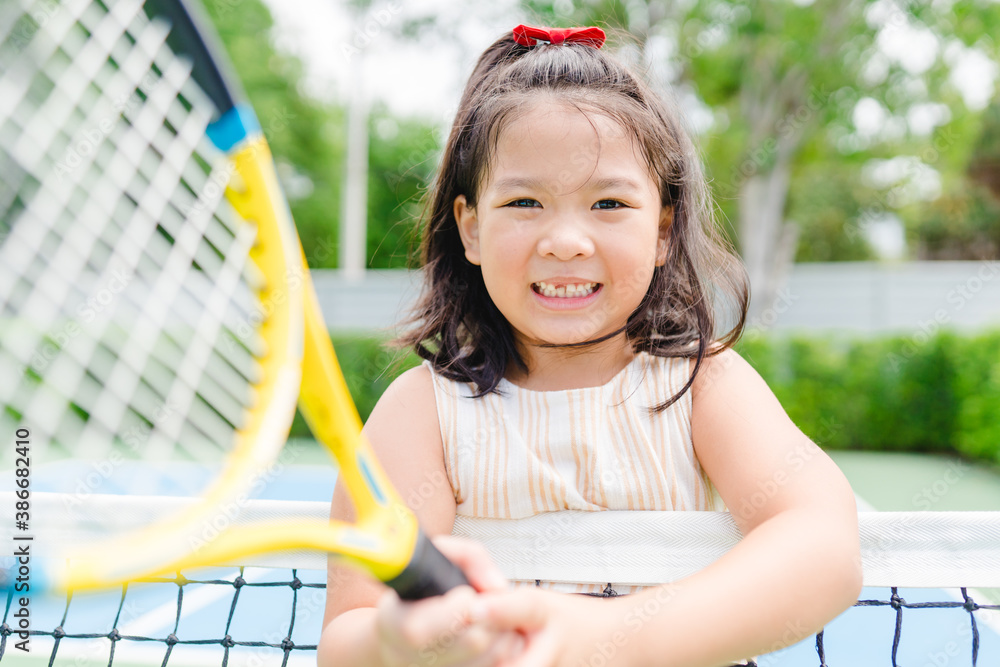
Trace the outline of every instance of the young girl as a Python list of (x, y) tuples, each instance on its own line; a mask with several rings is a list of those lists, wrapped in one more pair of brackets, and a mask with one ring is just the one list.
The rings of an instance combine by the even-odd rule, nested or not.
[[(515, 520), (565, 510), (711, 510), (729, 506), (745, 538), (709, 568), (678, 582), (607, 599), (554, 592), (547, 583), (510, 588), (482, 550), (452, 537), (435, 541), (467, 573), (476, 591), (461, 587), (440, 598), (403, 604), (380, 584), (336, 567), (331, 568), (325, 626), (319, 649), (320, 665), (656, 665), (713, 666), (775, 649), (810, 635), (856, 600), (860, 586), (856, 509), (850, 488), (836, 466), (792, 424), (764, 382), (731, 348), (743, 328), (748, 292), (739, 260), (718, 239), (697, 155), (674, 113), (634, 75), (602, 50), (600, 29), (551, 30), (520, 26), (485, 50), (468, 82), (443, 157), (423, 238), (427, 288), (407, 340), (426, 361), (392, 383), (364, 428), (392, 479), (430, 536), (449, 535), (457, 515)], [(349, 519), (350, 503), (338, 488), (331, 514)], [(570, 590), (599, 593), (607, 581)]]

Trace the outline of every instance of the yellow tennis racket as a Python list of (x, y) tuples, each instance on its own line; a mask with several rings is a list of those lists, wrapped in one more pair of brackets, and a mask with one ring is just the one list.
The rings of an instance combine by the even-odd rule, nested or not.
[[(30, 588), (75, 589), (103, 587), (172, 570), (215, 564), (252, 554), (287, 549), (323, 549), (371, 573), (409, 599), (438, 594), (466, 581), (462, 573), (433, 548), (389, 483), (365, 440), (317, 303), (303, 254), (258, 123), (192, 3), (175, 0), (63, 1), (5, 0), (0, 6), (0, 381), (0, 433), (25, 435), (24, 462), (53, 447), (99, 463), (124, 454), (184, 452), (197, 459), (209, 451), (225, 460), (222, 471), (191, 509), (140, 532), (110, 536), (98, 546), (34, 562)], [(286, 439), (297, 402), (316, 437), (333, 455), (356, 510), (356, 523), (286, 521), (235, 527), (206, 542), (203, 531), (274, 462)], [(24, 532), (30, 532), (30, 475), (14, 491), (25, 508)]]

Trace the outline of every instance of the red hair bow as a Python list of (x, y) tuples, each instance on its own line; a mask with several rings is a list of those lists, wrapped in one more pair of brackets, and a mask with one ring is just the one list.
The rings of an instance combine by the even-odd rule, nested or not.
[(534, 27), (523, 25), (519, 25), (513, 29), (513, 36), (516, 43), (525, 46), (536, 46), (540, 41), (555, 44), (560, 44), (564, 42), (574, 42), (586, 44), (599, 49), (605, 42), (605, 33), (600, 27), (559, 28)]

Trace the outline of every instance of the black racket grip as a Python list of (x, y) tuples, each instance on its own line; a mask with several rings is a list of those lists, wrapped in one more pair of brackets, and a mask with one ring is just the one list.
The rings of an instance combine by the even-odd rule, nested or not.
[(421, 530), (418, 534), (412, 557), (406, 568), (395, 578), (385, 583), (396, 591), (402, 600), (417, 600), (443, 594), (456, 587), (470, 584), (463, 572), (443, 555), (432, 543)]

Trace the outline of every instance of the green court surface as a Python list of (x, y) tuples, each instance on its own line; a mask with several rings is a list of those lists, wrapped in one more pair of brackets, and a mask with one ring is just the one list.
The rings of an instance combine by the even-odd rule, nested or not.
[(830, 455), (847, 477), (858, 497), (878, 511), (970, 511), (977, 510), (1000, 511), (1000, 469), (973, 463), (954, 457), (920, 454), (844, 451), (828, 451)]

